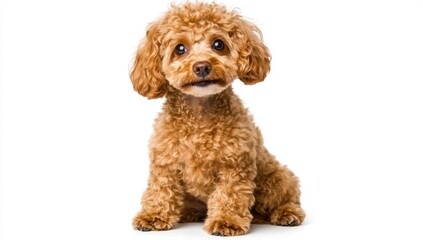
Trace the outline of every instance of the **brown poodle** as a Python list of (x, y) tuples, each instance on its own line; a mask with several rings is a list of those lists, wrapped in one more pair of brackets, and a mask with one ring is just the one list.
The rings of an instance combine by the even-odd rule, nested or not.
[(242, 18), (236, 11), (229, 11), (224, 7), (216, 4), (200, 3), (186, 3), (181, 5), (173, 5), (166, 14), (148, 26), (146, 37), (140, 44), (130, 76), (135, 90), (149, 99), (166, 97), (163, 109), (156, 120), (154, 127), (155, 131), (149, 144), (151, 164), (148, 187), (142, 198), (142, 209), (133, 220), (133, 227), (143, 231), (172, 229), (179, 222), (190, 222), (205, 221), (204, 229), (210, 234), (224, 236), (242, 235), (248, 232), (251, 223), (266, 223), (285, 226), (295, 226), (301, 224), (305, 216), (300, 204), (300, 193), (298, 180), (289, 169), (281, 165), (264, 147), (260, 131), (255, 125), (251, 116), (232, 89), (231, 84), (236, 78), (249, 85), (262, 81), (270, 70), (270, 56), (269, 51), (262, 41), (261, 32), (256, 26)]

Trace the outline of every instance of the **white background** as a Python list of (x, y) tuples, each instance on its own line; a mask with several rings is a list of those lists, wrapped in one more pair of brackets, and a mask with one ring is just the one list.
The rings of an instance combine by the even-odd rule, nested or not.
[[(282, 239), (422, 239), (423, 198), (422, 194), (423, 122), (423, 2), (406, 0), (390, 1), (359, 0), (353, 1), (222, 1), (230, 8), (238, 7), (241, 13), (260, 27), (273, 56), (271, 72), (265, 82), (252, 86), (245, 86), (239, 82), (233, 86), (254, 116), (264, 135), (266, 146), (283, 164), (287, 164), (301, 179), (303, 205), (308, 215), (303, 226), (292, 228), (269, 226), (253, 226), (250, 234), (238, 239), (268, 239), (272, 236)], [(135, 93), (128, 77), (128, 70), (139, 41), (144, 35), (146, 26), (168, 8), (170, 1), (102, 1), (12, 0), (1, 3), (1, 133), (1, 211), (1, 240), (24, 239), (218, 239), (204, 233), (201, 224), (184, 224), (171, 231), (144, 233), (131, 230), (131, 219), (139, 209), (139, 199), (146, 186), (148, 174), (148, 139), (152, 132), (152, 124), (164, 100), (147, 100)]]

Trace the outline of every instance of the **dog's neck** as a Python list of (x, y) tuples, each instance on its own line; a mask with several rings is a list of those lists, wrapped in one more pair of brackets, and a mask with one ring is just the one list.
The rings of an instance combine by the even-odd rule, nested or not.
[(203, 97), (196, 97), (182, 93), (181, 91), (174, 88), (170, 87), (165, 104), (164, 105), (164, 110), (171, 114), (173, 116), (182, 116), (186, 119), (205, 119), (210, 118), (214, 116), (227, 116), (235, 114), (245, 110), (239, 107), (243, 104), (232, 104), (241, 100), (234, 94), (231, 85), (228, 88), (221, 92), (217, 94), (212, 95)]

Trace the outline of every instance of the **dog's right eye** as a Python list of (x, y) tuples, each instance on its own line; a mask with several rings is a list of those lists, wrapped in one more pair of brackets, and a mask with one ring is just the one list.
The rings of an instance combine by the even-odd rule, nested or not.
[(182, 44), (178, 44), (175, 49), (176, 56), (177, 55), (183, 55), (186, 51), (187, 53), (187, 48)]

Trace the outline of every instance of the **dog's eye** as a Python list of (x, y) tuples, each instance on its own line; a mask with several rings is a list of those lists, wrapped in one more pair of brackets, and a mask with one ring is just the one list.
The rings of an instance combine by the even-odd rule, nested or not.
[(223, 51), (225, 49), (225, 45), (222, 40), (217, 39), (217, 40), (214, 41), (212, 45), (212, 48), (219, 51)]
[(176, 56), (177, 55), (183, 55), (186, 51), (187, 53), (187, 48), (182, 44), (178, 44), (175, 49)]

